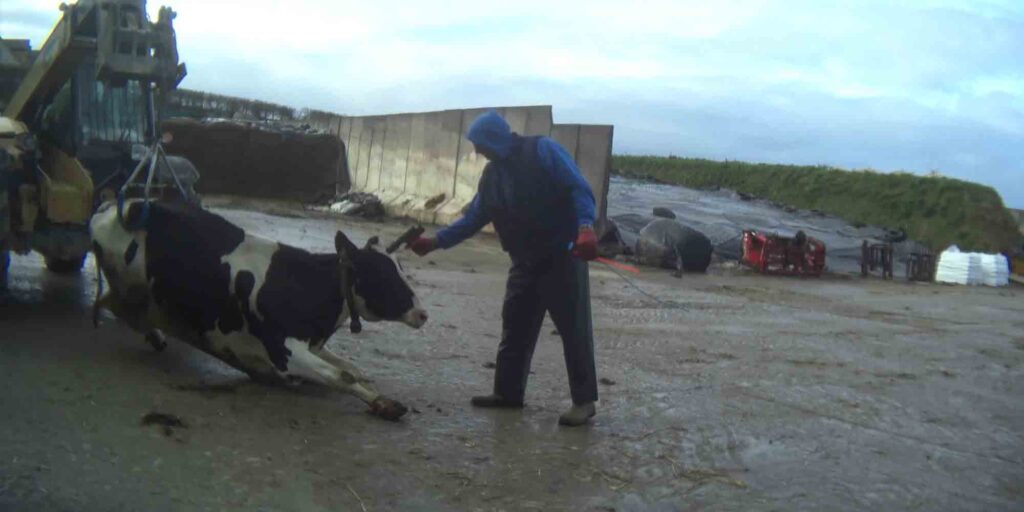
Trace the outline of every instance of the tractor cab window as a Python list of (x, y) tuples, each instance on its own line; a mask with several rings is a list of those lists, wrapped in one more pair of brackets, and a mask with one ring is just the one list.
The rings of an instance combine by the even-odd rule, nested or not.
[(72, 106), (72, 84), (68, 81), (58, 92), (50, 104), (43, 110), (41, 135), (45, 139), (70, 152), (74, 148), (75, 132), (75, 127)]
[(96, 80), (94, 68), (90, 66), (83, 66), (80, 70), (77, 82), (79, 91), (79, 110), (81, 117), (81, 140), (82, 144), (107, 143), (124, 144), (145, 143), (148, 123), (147, 93), (139, 82), (130, 80), (121, 85), (116, 86)]

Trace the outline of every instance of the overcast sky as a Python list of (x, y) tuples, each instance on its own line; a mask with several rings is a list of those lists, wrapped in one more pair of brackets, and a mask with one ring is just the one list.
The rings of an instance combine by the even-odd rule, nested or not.
[[(556, 122), (614, 123), (616, 153), (675, 155), (722, 159), (940, 173), (995, 186), (1009, 207), (1024, 208), (1024, 0), (900, 1), (682, 1), (518, 0), (513, 2), (445, 1), (248, 0), (242, 3), (210, 0), (150, 0), (148, 7), (152, 18), (164, 3), (175, 9), (179, 51), (189, 70), (184, 87), (348, 114), (374, 114), (482, 106), (553, 104)], [(59, 16), (58, 1), (0, 0), (0, 35), (6, 38), (29, 37), (38, 48)]]

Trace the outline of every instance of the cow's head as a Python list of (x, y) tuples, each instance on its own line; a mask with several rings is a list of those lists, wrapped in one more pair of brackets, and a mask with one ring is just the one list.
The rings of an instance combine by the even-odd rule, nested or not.
[[(335, 239), (336, 250), (342, 265), (350, 268), (350, 284), (343, 282), (342, 287), (350, 286), (354, 296), (352, 306), (357, 314), (369, 321), (398, 321), (415, 328), (420, 328), (426, 323), (428, 316), (402, 275), (394, 260), (388, 255), (379, 249), (376, 237), (372, 238), (361, 250), (341, 232), (337, 231)], [(349, 293), (343, 289), (343, 295)]]

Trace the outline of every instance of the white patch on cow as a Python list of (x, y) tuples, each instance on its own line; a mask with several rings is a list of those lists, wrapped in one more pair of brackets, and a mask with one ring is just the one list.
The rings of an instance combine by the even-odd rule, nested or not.
[(248, 332), (247, 324), (243, 323), (243, 329), (225, 334), (218, 329), (206, 333), (206, 337), (209, 341), (213, 352), (223, 355), (230, 353), (236, 357), (242, 367), (264, 374), (281, 374), (270, 359), (262, 342)]
[[(112, 204), (104, 208), (100, 208), (90, 221), (90, 230), (93, 240), (98, 243), (104, 254), (103, 263), (110, 268), (117, 277), (114, 282), (110, 282), (111, 287), (117, 287), (116, 293), (123, 295), (131, 285), (147, 285), (145, 265), (146, 255), (145, 251), (147, 234), (145, 230), (130, 232), (125, 229), (117, 215), (117, 210)], [(130, 265), (125, 264), (124, 256), (132, 240), (138, 244), (137, 251)], [(129, 205), (137, 200), (126, 202), (124, 211), (128, 210)]]
[(367, 306), (363, 297), (353, 291), (354, 307), (362, 319), (371, 322), (376, 322), (380, 321), (380, 318), (373, 314)]
[(262, 315), (257, 308), (257, 297), (266, 279), (266, 275), (269, 269), (273, 255), (279, 250), (280, 244), (268, 239), (246, 233), (242, 242), (230, 253), (221, 258), (221, 262), (229, 264), (230, 270), (229, 295), (234, 296), (236, 278), (239, 272), (247, 271), (253, 274), (255, 279), (254, 287), (249, 297), (249, 308), (258, 318), (263, 319)]
[(410, 310), (406, 311), (402, 318), (402, 322), (411, 327), (417, 329), (421, 328), (425, 324), (428, 319), (428, 315), (422, 307), (418, 297), (414, 295), (413, 300), (413, 306)]
[(298, 377), (309, 381), (327, 385), (337, 385), (341, 376), (341, 371), (310, 350), (308, 343), (288, 337), (285, 341), (285, 346), (291, 353), (288, 359), (286, 375)]

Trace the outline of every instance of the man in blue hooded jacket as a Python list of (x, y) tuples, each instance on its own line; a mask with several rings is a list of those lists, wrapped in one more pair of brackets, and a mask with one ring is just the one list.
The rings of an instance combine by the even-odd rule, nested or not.
[(513, 132), (501, 116), (492, 110), (475, 120), (466, 136), (489, 162), (483, 172), (476, 195), (462, 218), (430, 238), (419, 238), (409, 245), (420, 257), (438, 248), (448, 249), (472, 236), (492, 221), (501, 244), (512, 260), (502, 313), (503, 327), (497, 354), (493, 394), (472, 397), (472, 405), (480, 407), (522, 407), (531, 361), (545, 314), (550, 313), (562, 340), (573, 405), (559, 420), (560, 425), (584, 425), (595, 413), (597, 390), (590, 305), (588, 268), (586, 261), (597, 258), (597, 240), (594, 232), (595, 202), (591, 188), (566, 150), (549, 137), (523, 137)]

